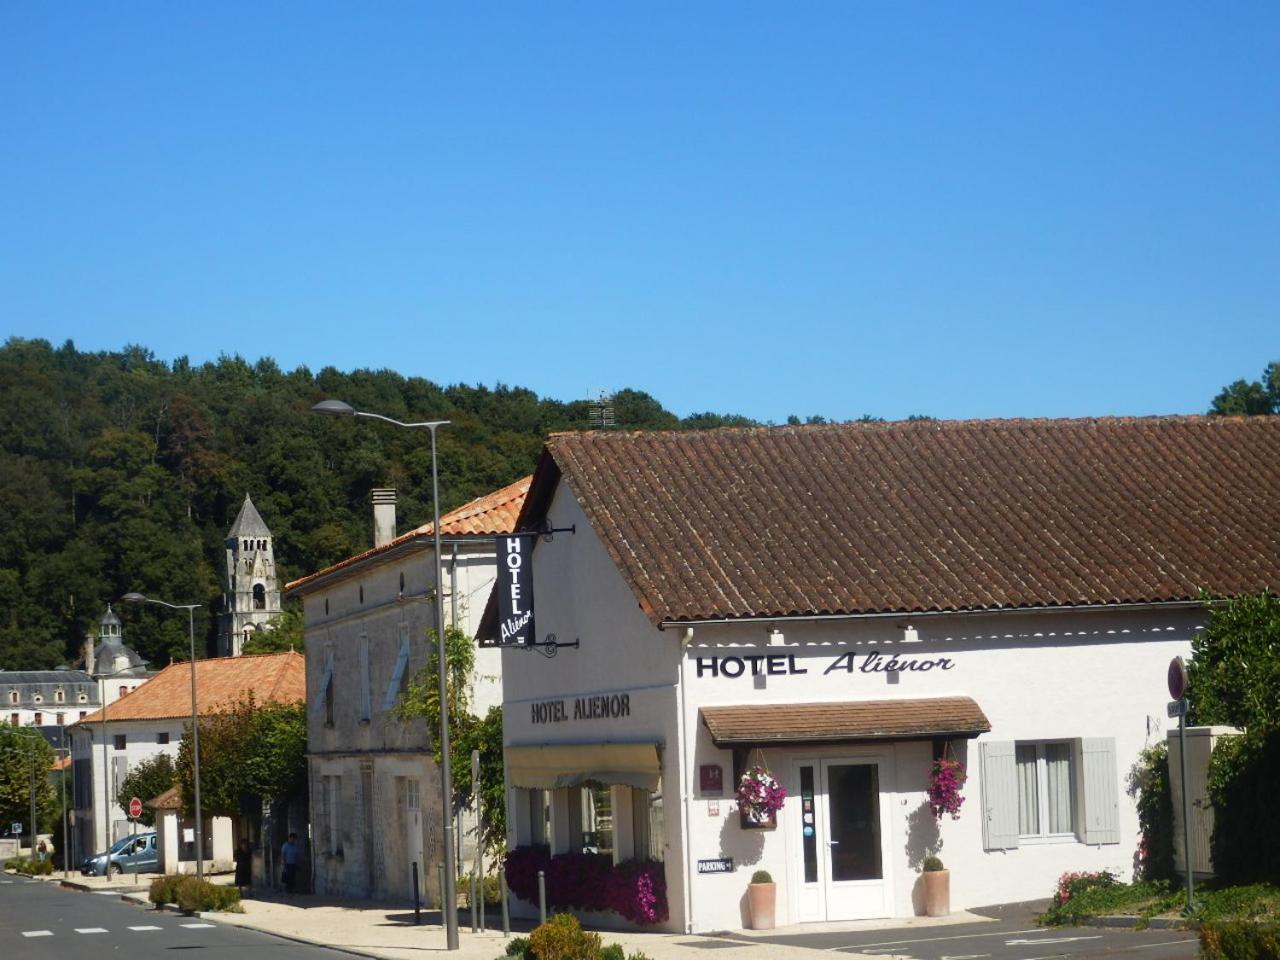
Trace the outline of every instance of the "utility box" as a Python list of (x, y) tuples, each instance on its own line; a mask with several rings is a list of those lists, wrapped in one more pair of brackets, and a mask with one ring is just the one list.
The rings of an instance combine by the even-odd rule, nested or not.
[[(1214, 823), (1214, 811), (1208, 796), (1207, 783), (1209, 761), (1214, 745), (1223, 738), (1240, 735), (1241, 731), (1230, 726), (1205, 726), (1186, 728), (1187, 778), (1190, 803), (1192, 856), (1191, 861), (1193, 876), (1197, 879), (1213, 876), (1210, 844)], [(1167, 735), (1171, 792), (1173, 812), (1173, 845), (1176, 869), (1181, 873), (1183, 862), (1183, 820), (1182, 785), (1179, 742), (1180, 736), (1178, 730), (1170, 730)]]

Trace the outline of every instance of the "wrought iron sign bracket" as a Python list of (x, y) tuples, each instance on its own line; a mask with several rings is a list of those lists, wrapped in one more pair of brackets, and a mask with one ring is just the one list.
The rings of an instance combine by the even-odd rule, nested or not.
[(556, 533), (563, 533), (576, 534), (576, 524), (565, 527), (554, 527), (549, 519), (544, 519), (542, 526), (537, 530), (514, 532), (510, 536), (537, 538), (541, 537), (547, 542), (552, 542)]
[(535, 650), (540, 654), (549, 659), (556, 656), (560, 648), (567, 648), (580, 649), (580, 638), (570, 642), (558, 641), (554, 633), (549, 633), (544, 641), (524, 644), (513, 644), (512, 646), (523, 649)]

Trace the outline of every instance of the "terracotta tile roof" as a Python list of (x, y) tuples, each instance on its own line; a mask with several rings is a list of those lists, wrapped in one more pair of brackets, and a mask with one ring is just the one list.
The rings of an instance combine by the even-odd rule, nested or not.
[[(1225, 596), (1280, 586), (1280, 418), (1167, 417), (1060, 420), (935, 421), (646, 433), (602, 432), (554, 435), (548, 441), (520, 521), (523, 530), (539, 524), (561, 476), (577, 499), (652, 622), (742, 617), (964, 610), (1195, 600), (1202, 588)], [(493, 632), (488, 612), (482, 635)]]
[[(250, 691), (259, 702), (293, 703), (306, 700), (305, 659), (301, 653), (291, 651), (282, 653), (197, 660), (196, 670), (198, 711), (201, 715), (215, 714)], [(190, 662), (171, 664), (107, 708), (108, 721), (172, 719), (191, 716)], [(101, 723), (103, 713), (99, 709), (74, 725)]]
[[(473, 500), (441, 516), (441, 537), (491, 536), (513, 531), (532, 480), (532, 476), (527, 476), (498, 490)], [(405, 533), (386, 543), (341, 561), (315, 573), (289, 583), (286, 587), (287, 593), (302, 590), (321, 578), (381, 555), (416, 538), (429, 537), (434, 534), (434, 522), (429, 522)]]
[(797, 704), (758, 704), (706, 707), (700, 709), (702, 720), (717, 746), (896, 739), (938, 736), (976, 736), (991, 729), (990, 722), (975, 701), (967, 697), (938, 698)]
[(145, 805), (157, 810), (168, 810), (181, 809), (182, 805), (180, 786), (174, 785), (159, 795), (145, 802)]

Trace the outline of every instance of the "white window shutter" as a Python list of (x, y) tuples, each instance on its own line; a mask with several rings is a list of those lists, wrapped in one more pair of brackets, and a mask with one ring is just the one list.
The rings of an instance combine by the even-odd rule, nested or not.
[(400, 645), (397, 660), (386, 691), (383, 704), (383, 710), (388, 711), (392, 709), (400, 692), (404, 673), (406, 668), (409, 655), (409, 640), (406, 632), (401, 634)]
[(1083, 738), (1081, 744), (1083, 792), (1084, 800), (1082, 840), (1088, 844), (1112, 844), (1120, 842), (1118, 818), (1118, 787), (1114, 738)]
[(986, 850), (1014, 849), (1018, 846), (1019, 831), (1018, 820), (1018, 792), (1014, 742), (994, 741), (979, 743), (980, 753), (983, 829), (983, 843)]
[(368, 636), (362, 635), (359, 642), (359, 672), (360, 694), (360, 720), (371, 720), (371, 696), (369, 646)]

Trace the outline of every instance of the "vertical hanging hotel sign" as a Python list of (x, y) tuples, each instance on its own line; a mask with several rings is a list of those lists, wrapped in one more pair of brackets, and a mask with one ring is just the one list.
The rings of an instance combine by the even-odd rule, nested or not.
[(499, 577), (498, 604), (501, 641), (502, 645), (530, 645), (536, 641), (534, 619), (532, 574), (530, 562), (533, 537), (514, 535), (499, 535), (496, 539)]

